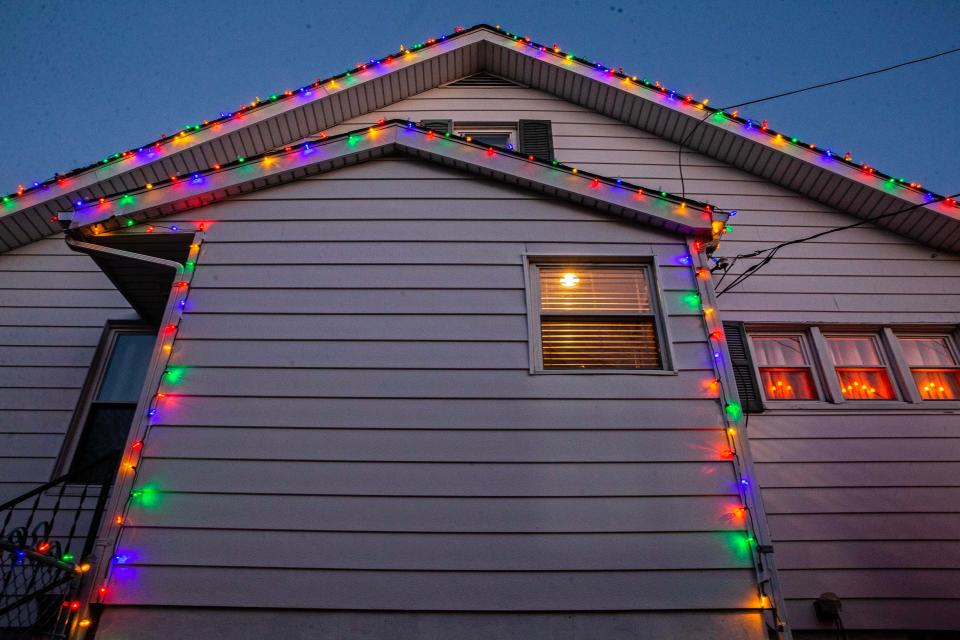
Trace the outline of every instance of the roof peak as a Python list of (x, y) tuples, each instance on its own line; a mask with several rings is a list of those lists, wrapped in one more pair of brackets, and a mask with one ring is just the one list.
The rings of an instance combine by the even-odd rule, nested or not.
[(501, 148), (478, 144), (451, 133), (441, 134), (406, 120), (389, 120), (372, 127), (366, 127), (334, 136), (325, 136), (214, 167), (81, 203), (76, 209), (75, 226), (71, 231), (91, 231), (94, 235), (138, 224), (167, 213), (202, 206), (234, 195), (292, 181), (307, 175), (326, 172), (398, 152), (493, 177), (507, 183), (526, 187), (635, 220), (646, 221), (677, 232), (718, 238), (723, 232), (726, 215), (707, 204), (590, 173), (552, 161)]
[[(893, 186), (913, 189), (931, 200), (943, 198), (938, 194), (923, 190), (921, 184), (888, 175), (869, 165), (854, 162), (850, 154), (836, 154), (828, 147), (821, 147), (770, 128), (765, 120), (756, 121), (740, 117), (737, 111), (729, 113), (708, 106), (709, 98), (699, 98), (667, 87), (656, 80), (652, 81), (624, 72), (624, 68), (607, 66), (563, 50), (557, 43), (546, 45), (533, 41), (530, 36), (521, 36), (502, 29), (499, 24), (478, 23), (467, 28), (457, 25), (450, 34), (443, 34), (407, 48), (403, 44), (397, 52), (361, 63), (346, 71), (299, 87), (272, 94), (264, 99), (259, 96), (232, 111), (220, 112), (218, 118), (204, 119), (201, 123), (189, 124), (175, 134), (162, 136), (155, 140), (111, 155), (91, 164), (73, 169), (43, 181), (31, 181), (28, 185), (20, 184), (17, 190), (0, 199), (5, 208), (28, 192), (50, 188), (80, 173), (123, 161), (166, 145), (180, 143), (196, 132), (217, 127), (235, 118), (240, 118), (271, 104), (304, 95), (329, 83), (347, 79), (370, 68), (391, 63), (424, 49), (433, 47), (480, 30), (485, 30), (536, 50), (540, 53), (558, 56), (567, 61), (586, 65), (604, 74), (614, 76), (621, 80), (640, 84), (670, 100), (680, 101), (713, 115), (714, 119), (729, 120), (747, 128), (762, 131), (781, 143), (794, 145), (846, 164), (887, 181)], [(510, 82), (507, 78), (483, 70), (460, 79), (476, 75), (486, 75)]]
[(548, 93), (725, 162), (847, 213), (869, 219), (912, 205), (920, 210), (878, 223), (932, 246), (960, 251), (960, 214), (952, 201), (933, 208), (929, 204), (946, 199), (812, 145), (777, 132), (762, 121), (758, 123), (709, 107), (707, 99), (698, 100), (652, 82), (565, 52), (558, 44), (546, 45), (486, 24), (480, 24), (403, 48), (383, 58), (373, 59), (335, 76), (248, 103), (237, 109), (144, 146), (118, 153), (91, 166), (3, 198), (0, 220), (0, 251), (30, 242), (58, 231), (50, 216), (72, 206), (79, 197), (86, 201), (160, 179), (233, 161), (239, 155), (255, 155), (307, 138), (347, 120), (477, 72), (486, 72)]

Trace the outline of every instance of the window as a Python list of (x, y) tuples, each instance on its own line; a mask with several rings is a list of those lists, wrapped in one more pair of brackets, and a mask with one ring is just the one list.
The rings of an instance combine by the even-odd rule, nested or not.
[(887, 367), (875, 335), (843, 335), (825, 337), (834, 363), (843, 397), (847, 400), (895, 400), (896, 396)]
[(801, 327), (793, 323), (782, 326), (726, 321), (723, 325), (735, 381), (744, 409), (752, 413), (773, 409), (794, 409), (800, 406), (796, 401), (805, 401), (804, 408), (827, 408), (849, 402), (885, 401), (901, 403), (905, 409), (910, 404), (941, 402), (936, 409), (960, 407), (960, 334), (952, 327), (939, 325), (924, 329), (915, 327)]
[(449, 119), (424, 119), (419, 122), (419, 126), (442, 134), (453, 133), (459, 136), (469, 137), (474, 143), (511, 150), (542, 160), (555, 160), (552, 131), (552, 122), (548, 120), (537, 120), (523, 119), (512, 122), (473, 122), (467, 121), (455, 122)]
[(501, 126), (499, 127), (457, 127), (455, 131), (457, 135), (468, 137), (473, 142), (484, 145), (501, 148), (514, 149), (516, 145), (516, 129), (512, 127)]
[(655, 297), (651, 293), (651, 272), (648, 266), (640, 264), (539, 264), (533, 266), (539, 324), (540, 366), (543, 370), (659, 370), (664, 368)]
[[(79, 432), (69, 468), (73, 471), (80, 471), (112, 453), (119, 453), (124, 447), (144, 381), (156, 338), (154, 334), (140, 331), (108, 329), (106, 339), (102, 342), (99, 363), (91, 369), (91, 378), (88, 382), (89, 394), (77, 412), (82, 426)], [(88, 481), (105, 480), (113, 470), (106, 465), (101, 465), (87, 472), (82, 478)]]
[(947, 336), (901, 336), (898, 339), (922, 400), (955, 400), (960, 398), (960, 364), (952, 340)]
[(771, 401), (813, 400), (819, 399), (811, 369), (809, 353), (802, 335), (772, 335), (768, 336), (751, 336), (762, 388), (765, 399)]

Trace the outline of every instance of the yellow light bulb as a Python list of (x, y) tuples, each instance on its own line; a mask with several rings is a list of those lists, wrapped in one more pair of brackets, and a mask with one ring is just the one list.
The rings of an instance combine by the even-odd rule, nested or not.
[(571, 288), (576, 286), (580, 283), (580, 278), (574, 273), (565, 273), (560, 280), (560, 285), (567, 288)]

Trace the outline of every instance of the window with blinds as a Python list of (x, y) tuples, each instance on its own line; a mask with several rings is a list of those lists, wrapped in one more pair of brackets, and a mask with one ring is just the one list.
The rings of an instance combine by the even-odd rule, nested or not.
[(645, 265), (539, 264), (534, 266), (537, 284), (541, 362), (543, 370), (655, 370), (664, 368), (655, 305), (651, 295), (650, 269)]

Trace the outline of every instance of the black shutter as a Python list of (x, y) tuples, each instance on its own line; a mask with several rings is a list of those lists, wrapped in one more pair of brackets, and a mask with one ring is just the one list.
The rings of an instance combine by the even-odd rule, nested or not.
[(739, 322), (728, 321), (723, 323), (724, 332), (730, 356), (735, 379), (741, 403), (745, 411), (752, 413), (762, 412), (763, 405), (747, 342), (748, 338), (743, 323)]
[(539, 160), (554, 160), (551, 121), (547, 120), (519, 120), (518, 128), (519, 132), (518, 148), (521, 153), (532, 155)]
[(421, 128), (432, 130), (438, 133), (444, 134), (449, 132), (452, 133), (453, 127), (453, 121), (448, 119), (430, 119), (426, 120), (423, 120), (418, 123)]

